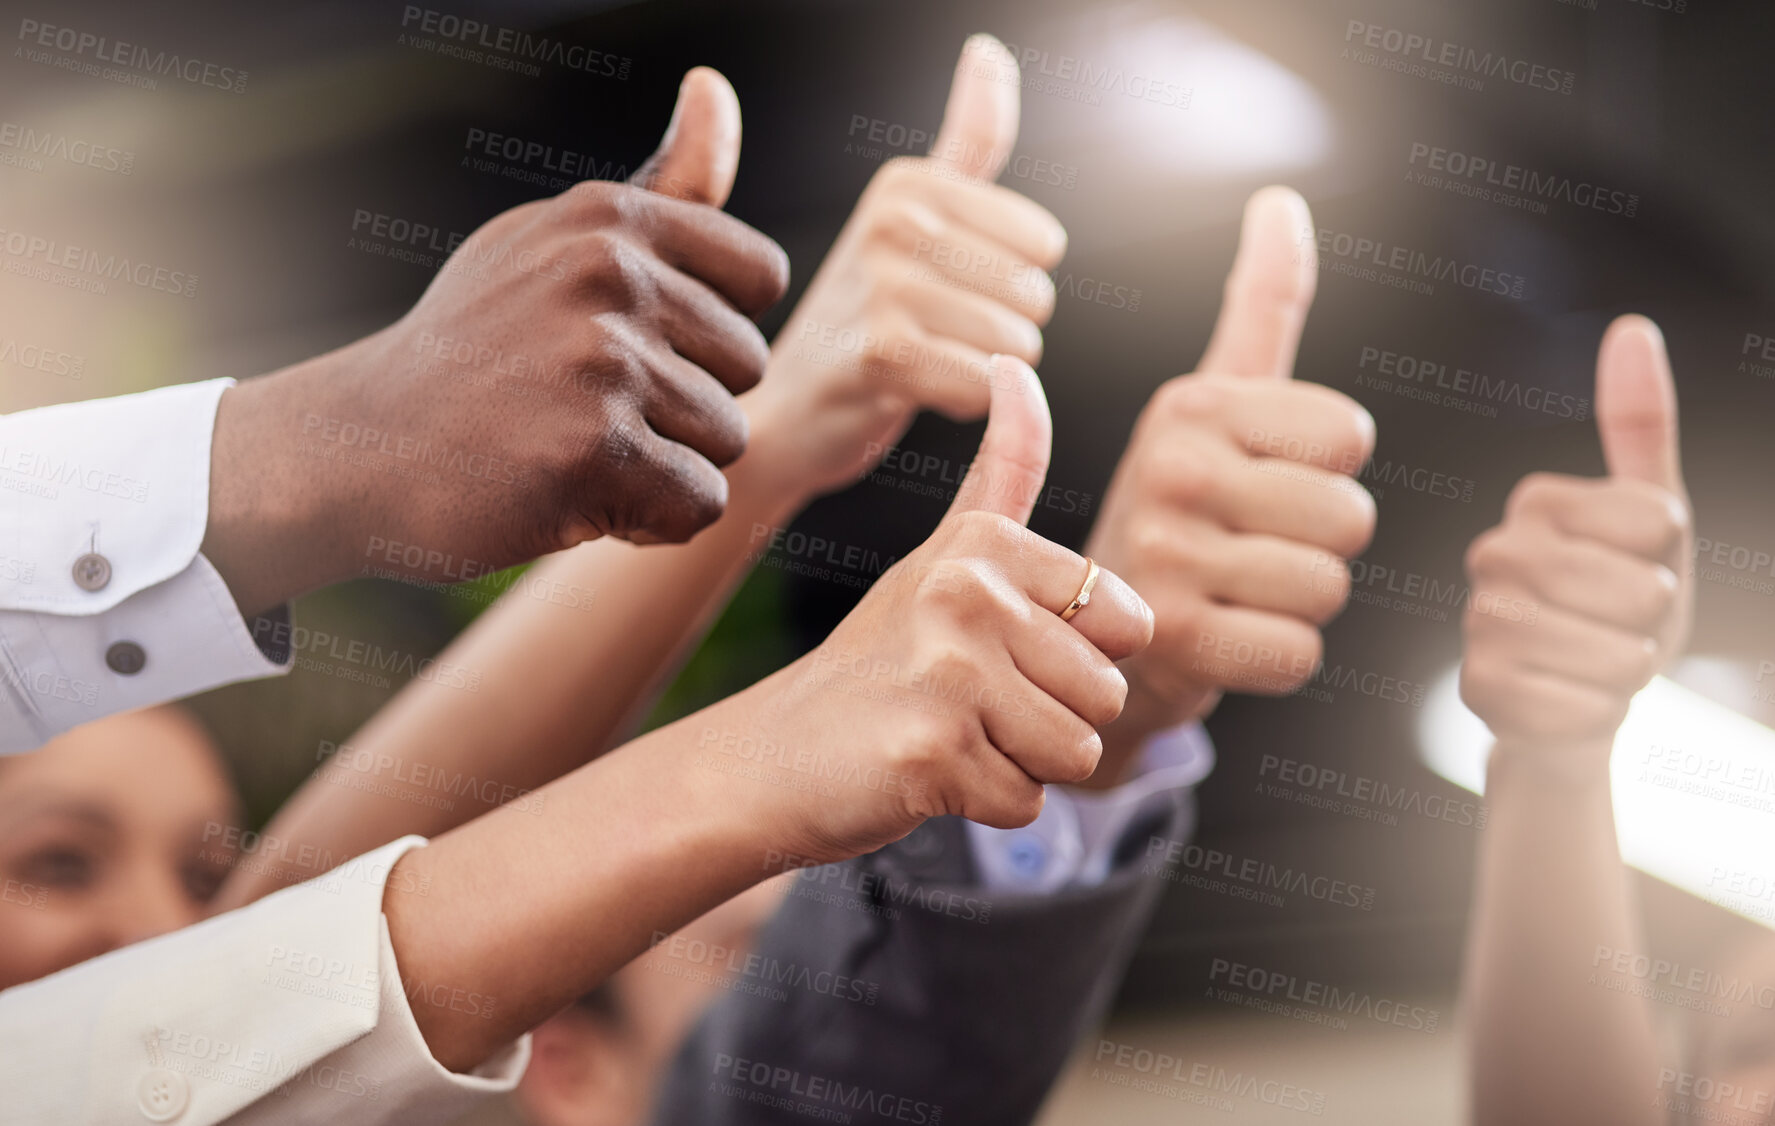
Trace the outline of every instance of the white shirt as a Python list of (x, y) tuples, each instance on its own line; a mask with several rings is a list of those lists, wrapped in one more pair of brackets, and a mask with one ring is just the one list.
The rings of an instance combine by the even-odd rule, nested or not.
[[(186, 1126), (266, 1124), (380, 1126), (445, 1123), (488, 1094), (513, 1089), (529, 1059), (529, 1038), (523, 1038), (468, 1076), (449, 1072), (433, 1059), (413, 1019), (409, 991), (422, 1003), (494, 1006), (497, 1002), (438, 983), (401, 983), (381, 906), (390, 871), (400, 856), (426, 842), (407, 836), (321, 876), (205, 922), (119, 950), (0, 994), (0, 1125), (57, 1126), (162, 1122)], [(425, 889), (398, 887), (389, 894), (423, 894)]]
[(217, 406), (231, 380), (215, 380), (115, 398), (54, 406), (0, 416), (0, 753), (24, 751), (84, 722), (239, 681), (288, 671), (260, 651), (220, 576), (199, 551), (207, 527), (211, 446)]

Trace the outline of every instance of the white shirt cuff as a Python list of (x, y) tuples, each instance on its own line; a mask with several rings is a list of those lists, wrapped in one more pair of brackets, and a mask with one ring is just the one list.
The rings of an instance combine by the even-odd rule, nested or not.
[(1212, 743), (1199, 723), (1190, 723), (1156, 733), (1144, 742), (1131, 779), (1102, 793), (1049, 785), (1046, 804), (1035, 822), (1019, 829), (999, 830), (968, 821), (966, 828), (983, 887), (989, 891), (1046, 894), (1070, 887), (1099, 886), (1109, 877), (1118, 848), (1134, 821), (1169, 802), (1172, 791), (1193, 787), (1211, 772), (1214, 762)]
[[(380, 906), (394, 862), (424, 839), (409, 836), (347, 863), (314, 881), (273, 894), (247, 907), (77, 965), (68, 970), (0, 993), (0, 1087), (19, 1122), (172, 1122), (182, 1126), (259, 1123), (386, 1126), (446, 1121), (486, 1095), (514, 1088), (528, 1060), (527, 1036), (471, 1075), (449, 1073), (433, 1059), (414, 1023)], [(423, 894), (424, 888), (400, 888), (395, 894)]]
[(116, 398), (47, 407), (0, 417), (0, 753), (28, 750), (80, 723), (226, 684), (287, 671), (261, 653), (220, 576), (199, 551), (207, 527), (211, 449), (217, 406), (231, 380), (214, 380)]

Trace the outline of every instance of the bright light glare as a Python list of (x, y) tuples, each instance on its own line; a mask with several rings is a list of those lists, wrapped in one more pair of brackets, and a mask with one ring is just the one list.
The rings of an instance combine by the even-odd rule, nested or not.
[(1170, 174), (1196, 178), (1234, 178), (1301, 169), (1319, 164), (1331, 149), (1333, 130), (1330, 108), (1306, 81), (1274, 59), (1200, 21), (1181, 16), (1117, 27), (1111, 41), (1110, 55), (1134, 73), (1168, 78), (1191, 90), (1188, 108), (1136, 103), (1115, 114), (1123, 142)]
[[(1775, 929), (1775, 787), (1775, 731), (1661, 676), (1635, 698), (1615, 743), (1611, 771), (1615, 818), (1623, 857), (1630, 865), (1749, 919)], [(1419, 724), (1420, 756), (1441, 777), (1480, 793), (1492, 739), (1488, 729), (1458, 698), (1458, 667), (1442, 675), (1428, 695)]]

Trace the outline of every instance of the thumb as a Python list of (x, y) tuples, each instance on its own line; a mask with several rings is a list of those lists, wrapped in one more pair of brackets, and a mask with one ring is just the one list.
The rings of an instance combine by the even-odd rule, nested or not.
[(971, 36), (965, 43), (956, 68), (942, 123), (931, 151), (931, 158), (968, 176), (989, 181), (997, 178), (1017, 140), (1020, 116), (1020, 82), (1017, 61), (999, 40), (982, 32)]
[(713, 68), (699, 66), (688, 71), (681, 84), (674, 112), (657, 149), (631, 178), (631, 183), (668, 196), (719, 207), (726, 203), (736, 176), (741, 144), (741, 114), (737, 96), (725, 77)]
[(1222, 309), (1198, 371), (1283, 379), (1291, 378), (1302, 327), (1316, 290), (1317, 264), (1311, 213), (1304, 199), (1290, 188), (1270, 185), (1257, 191), (1247, 202), (1234, 264), (1226, 281)]
[(1595, 396), (1597, 423), (1607, 467), (1610, 475), (1643, 480), (1680, 493), (1683, 487), (1679, 448), (1677, 397), (1663, 337), (1656, 324), (1644, 316), (1630, 315), (1617, 318), (1605, 333), (1598, 355)]
[(969, 511), (994, 512), (1026, 525), (1045, 480), (1051, 452), (1052, 423), (1045, 394), (1036, 373), (1020, 359), (995, 354), (987, 369), (990, 380), (990, 404), (987, 424), (979, 449), (948, 511), (950, 516)]

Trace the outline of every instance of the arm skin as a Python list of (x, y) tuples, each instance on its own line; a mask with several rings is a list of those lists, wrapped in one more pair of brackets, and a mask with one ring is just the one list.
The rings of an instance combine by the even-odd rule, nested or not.
[(1462, 1000), (1472, 1037), (1471, 1060), (1475, 1126), (1606, 1123), (1612, 1126), (1657, 1126), (1666, 1120), (1653, 1099), (1660, 1058), (1648, 1000), (1593, 983), (1595, 948), (1644, 952), (1647, 946), (1627, 872), (1617, 847), (1607, 766), (1609, 746), (1603, 745), (1556, 747), (1501, 744), (1494, 749), (1487, 777), (1488, 820), (1482, 841)]
[(1611, 750), (1632, 698), (1684, 644), (1693, 594), (1681, 576), (1689, 570), (1690, 514), (1677, 451), (1676, 395), (1661, 337), (1651, 321), (1623, 316), (1604, 336), (1596, 365), (1596, 417), (1610, 476), (1599, 479), (1531, 474), (1512, 491), (1502, 524), (1476, 538), (1466, 557), (1473, 590), (1464, 619), (1463, 697), (1497, 737), (1487, 776), (1488, 823), (1483, 834), (1462, 1005), (1471, 1028), (1471, 1079), (1475, 1126), (1573, 1126), (1594, 1122), (1622, 1126), (1652, 1126), (1666, 1119), (1658, 1102), (1661, 1056), (1650, 999), (1608, 987), (1619, 975), (1595, 962), (1598, 948), (1650, 954), (1616, 836), (1608, 771)]
[[(445, 1007), (415, 1005), (414, 1015), (435, 1059), (451, 1070), (469, 1070), (591, 989), (645, 949), (654, 931), (673, 931), (769, 875), (764, 859), (773, 842), (770, 825), (750, 817), (724, 775), (692, 767), (698, 723), (743, 724), (750, 701), (743, 693), (691, 718), (650, 734), (548, 786), (540, 818), (504, 806), (402, 858), (391, 875), (383, 906), (404, 982), (444, 983), (494, 999), (492, 1020), (456, 1013)], [(398, 887), (428, 886), (425, 895), (401, 894)]]

